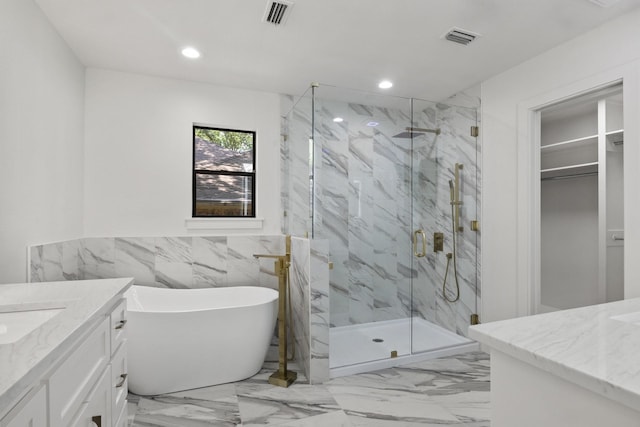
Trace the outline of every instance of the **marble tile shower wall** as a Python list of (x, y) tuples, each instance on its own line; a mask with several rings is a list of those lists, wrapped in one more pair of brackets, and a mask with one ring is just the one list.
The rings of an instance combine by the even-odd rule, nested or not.
[[(315, 236), (325, 237), (329, 240), (334, 269), (331, 275), (331, 323), (335, 326), (364, 323), (409, 317), (411, 313), (411, 268), (404, 263), (411, 260), (403, 255), (407, 242), (402, 238), (410, 228), (411, 201), (409, 197), (410, 191), (410, 140), (391, 137), (411, 124), (408, 111), (349, 103), (345, 111), (345, 103), (322, 101), (316, 101), (315, 127), (316, 189), (314, 228)], [(335, 116), (345, 117), (342, 123), (332, 122)], [(378, 127), (367, 126), (368, 121), (379, 121)]]
[[(281, 254), (285, 252), (285, 237), (281, 235), (269, 236), (220, 236), (87, 238), (34, 246), (30, 248), (30, 282), (121, 277), (134, 277), (137, 285), (173, 288), (200, 288), (245, 285), (257, 285), (278, 289), (278, 278), (274, 272), (273, 259), (255, 259), (252, 254), (259, 253)], [(292, 305), (295, 309), (293, 322), (297, 344), (297, 359), (305, 370), (303, 375), (320, 383), (328, 378), (328, 360), (326, 372), (323, 367), (322, 350), (310, 339), (309, 326), (318, 322), (310, 319), (311, 297), (317, 293), (310, 290), (310, 255), (309, 240), (296, 238), (292, 251)], [(278, 356), (277, 347), (273, 344), (266, 359), (277, 362)], [(321, 336), (324, 332), (315, 332)]]
[(290, 111), (281, 119), (281, 204), (283, 213), (282, 232), (294, 236), (304, 237), (312, 235), (312, 224), (310, 196), (311, 192), (310, 177), (310, 142), (312, 125), (311, 110), (311, 100), (307, 96), (296, 101), (290, 96), (282, 96), (281, 103), (283, 111)]
[[(470, 127), (477, 124), (476, 109), (439, 103), (429, 105), (421, 109), (417, 119), (427, 127), (439, 127), (442, 133), (434, 138), (414, 138), (414, 165), (419, 186), (425, 190), (414, 195), (414, 227), (424, 229), (428, 238), (432, 242), (434, 232), (444, 232), (444, 252), (427, 251), (427, 256), (417, 263), (419, 281), (414, 284), (413, 313), (459, 334), (466, 335), (471, 313), (477, 313), (476, 302), (479, 306), (480, 292), (479, 262), (480, 256), (480, 232), (470, 230), (470, 221), (479, 220), (480, 183), (480, 147), (475, 138), (470, 135)], [(460, 197), (463, 203), (460, 208), (460, 221), (463, 231), (456, 233), (456, 247), (460, 300), (452, 304), (444, 299), (442, 287), (447, 263), (446, 254), (453, 251), (452, 231), (453, 227), (450, 200), (449, 180), (454, 180), (455, 163), (462, 163)], [(446, 290), (449, 299), (455, 298), (455, 279), (450, 265)]]
[[(334, 264), (330, 282), (330, 324), (337, 326), (407, 317), (417, 315), (464, 335), (479, 294), (476, 275), (479, 259), (479, 234), (469, 230), (469, 221), (479, 214), (476, 203), (479, 198), (479, 153), (475, 138), (469, 136), (470, 126), (476, 125), (476, 109), (415, 101), (413, 126), (442, 129), (441, 135), (428, 134), (414, 138), (414, 149), (411, 151), (411, 140), (392, 137), (412, 125), (410, 110), (322, 100), (316, 100), (315, 125), (315, 191), (314, 236), (329, 240), (330, 257)], [(300, 235), (311, 231), (309, 201), (309, 136), (312, 121), (310, 101), (302, 100), (283, 121), (283, 141), (281, 155), (283, 167), (283, 209), (286, 213), (283, 231)], [(457, 235), (458, 268), (462, 298), (454, 305), (442, 299), (441, 289), (446, 263), (445, 253), (452, 251), (448, 179), (452, 179), (455, 162), (462, 163), (462, 222), (466, 229)], [(437, 254), (429, 249), (427, 257), (419, 260), (413, 257), (411, 243), (413, 229), (424, 228), (431, 244), (434, 231), (445, 232), (445, 251)], [(467, 100), (472, 107), (477, 107), (478, 99), (471, 97)], [(342, 123), (332, 122), (336, 115), (345, 118)], [(450, 273), (448, 289), (456, 289)], [(366, 124), (371, 121), (380, 122), (375, 128)]]

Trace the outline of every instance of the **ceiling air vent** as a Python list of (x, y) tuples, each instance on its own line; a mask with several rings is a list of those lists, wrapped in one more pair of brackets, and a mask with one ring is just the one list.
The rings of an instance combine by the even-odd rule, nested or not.
[(478, 37), (481, 35), (469, 31), (456, 28), (451, 28), (444, 36), (445, 39), (456, 43), (464, 45), (468, 45)]
[(270, 24), (279, 25), (284, 24), (290, 13), (290, 10), (293, 6), (293, 2), (289, 1), (281, 0), (276, 1), (269, 1), (267, 5), (263, 19), (263, 22), (272, 23)]

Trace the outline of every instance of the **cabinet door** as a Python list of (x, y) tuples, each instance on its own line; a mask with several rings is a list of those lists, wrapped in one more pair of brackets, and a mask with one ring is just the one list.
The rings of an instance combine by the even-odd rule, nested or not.
[(112, 423), (111, 382), (111, 366), (108, 365), (96, 386), (81, 407), (79, 412), (70, 425), (74, 427), (111, 427)]
[(78, 347), (61, 365), (51, 376), (49, 380), (51, 421), (50, 419), (50, 427), (69, 427), (69, 422), (78, 411), (81, 405), (100, 377), (108, 363), (110, 358), (110, 335), (108, 318), (105, 318), (94, 331), (87, 336)]
[(0, 427), (47, 427), (46, 398), (46, 388), (41, 386), (41, 389), (24, 403), (21, 403), (4, 418), (0, 422)]

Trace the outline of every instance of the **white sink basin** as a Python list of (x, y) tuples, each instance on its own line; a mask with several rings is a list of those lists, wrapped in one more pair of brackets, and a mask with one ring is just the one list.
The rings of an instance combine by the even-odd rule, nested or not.
[(640, 325), (640, 312), (632, 312), (634, 313), (629, 313), (622, 315), (612, 316), (611, 319), (613, 320), (620, 321), (633, 324)]
[(20, 311), (0, 312), (0, 344), (9, 344), (17, 341), (40, 326), (60, 312), (65, 308), (51, 308), (49, 309), (44, 309)]

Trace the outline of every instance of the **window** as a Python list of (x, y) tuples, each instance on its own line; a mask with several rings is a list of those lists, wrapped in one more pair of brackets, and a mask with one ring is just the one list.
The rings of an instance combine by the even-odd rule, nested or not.
[(193, 184), (192, 217), (255, 217), (255, 145), (256, 133), (251, 131), (233, 130), (193, 125)]

